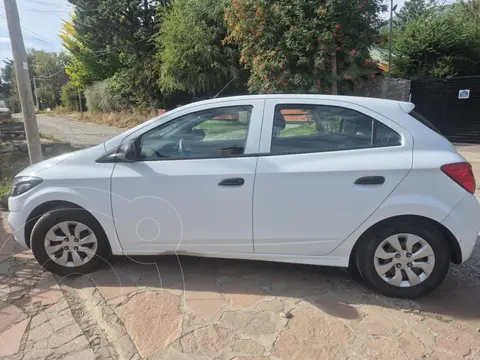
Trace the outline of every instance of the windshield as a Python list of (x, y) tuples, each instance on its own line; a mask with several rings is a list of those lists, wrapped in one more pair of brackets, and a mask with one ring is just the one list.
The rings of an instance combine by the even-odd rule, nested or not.
[(0, 100), (0, 107), (2, 108), (6, 108), (7, 106), (5, 101)]
[(423, 116), (415, 111), (411, 111), (410, 114), (411, 116), (429, 128), (439, 134), (442, 135), (440, 131), (428, 120)]

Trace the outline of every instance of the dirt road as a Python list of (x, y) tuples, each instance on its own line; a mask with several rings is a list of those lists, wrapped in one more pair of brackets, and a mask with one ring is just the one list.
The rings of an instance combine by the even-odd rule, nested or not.
[(70, 142), (73, 146), (80, 147), (95, 145), (99, 144), (125, 131), (126, 130), (96, 124), (73, 121), (61, 117), (42, 114), (38, 114), (37, 117), (40, 132), (66, 142)]

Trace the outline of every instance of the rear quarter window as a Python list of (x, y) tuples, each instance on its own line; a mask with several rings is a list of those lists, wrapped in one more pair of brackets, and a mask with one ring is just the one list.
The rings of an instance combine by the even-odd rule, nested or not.
[(442, 135), (440, 131), (428, 120), (425, 117), (414, 111), (411, 111), (409, 115), (410, 115), (418, 121), (432, 130), (441, 135)]

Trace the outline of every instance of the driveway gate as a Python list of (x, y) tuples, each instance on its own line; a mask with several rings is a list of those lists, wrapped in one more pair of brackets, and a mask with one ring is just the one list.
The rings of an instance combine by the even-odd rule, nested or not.
[(451, 141), (457, 142), (480, 143), (480, 76), (471, 76), (469, 77), (463, 77), (443, 79), (421, 80), (412, 80), (411, 85), (411, 101), (416, 105), (415, 110), (426, 118), (436, 126), (444, 136), (445, 136)]

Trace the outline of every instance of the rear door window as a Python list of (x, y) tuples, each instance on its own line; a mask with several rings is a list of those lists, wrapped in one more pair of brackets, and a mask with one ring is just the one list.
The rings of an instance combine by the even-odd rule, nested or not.
[(308, 153), (380, 147), (400, 145), (401, 141), (400, 135), (382, 123), (364, 114), (354, 110), (336, 106), (295, 104), (276, 105), (274, 116), (270, 154), (285, 154)]

